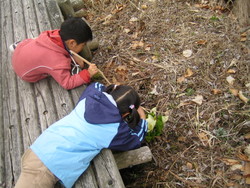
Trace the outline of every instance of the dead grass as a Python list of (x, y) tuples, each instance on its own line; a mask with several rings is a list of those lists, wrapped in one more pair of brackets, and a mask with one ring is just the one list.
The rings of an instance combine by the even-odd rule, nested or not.
[[(235, 17), (228, 11), (214, 10), (210, 7), (206, 8), (196, 6), (194, 1), (154, 0), (138, 1), (134, 0), (104, 1), (89, 1), (86, 5), (88, 13), (87, 18), (92, 26), (95, 36), (100, 42), (100, 47), (95, 55), (94, 60), (112, 83), (118, 82), (131, 85), (140, 93), (145, 109), (150, 109), (156, 106), (159, 113), (169, 115), (169, 120), (166, 124), (163, 134), (149, 144), (154, 156), (154, 162), (127, 170), (124, 179), (128, 178), (127, 187), (152, 187), (156, 188), (179, 187), (246, 187), (242, 170), (230, 171), (230, 165), (225, 164), (221, 158), (232, 158), (240, 161), (243, 167), (246, 161), (242, 161), (238, 156), (250, 141), (244, 137), (250, 130), (250, 112), (249, 103), (244, 103), (239, 97), (232, 94), (229, 89), (236, 89), (243, 92), (244, 96), (250, 98), (250, 78), (249, 74), (250, 62), (250, 31), (240, 27)], [(201, 95), (203, 100), (201, 105), (191, 102), (197, 95)], [(183, 50), (192, 50), (192, 55), (186, 58), (183, 54)], [(231, 86), (226, 79), (231, 75), (235, 80)], [(192, 76), (185, 74), (188, 68), (193, 72)], [(228, 73), (228, 70), (234, 70), (236, 73)]]

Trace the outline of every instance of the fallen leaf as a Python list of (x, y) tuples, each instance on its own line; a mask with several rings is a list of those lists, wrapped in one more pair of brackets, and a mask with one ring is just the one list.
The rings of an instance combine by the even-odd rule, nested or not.
[(124, 30), (125, 33), (129, 33), (131, 30), (126, 28)]
[(132, 43), (131, 48), (134, 49), (140, 48), (144, 46), (144, 42), (140, 41), (132, 41)]
[(186, 70), (186, 72), (184, 76), (186, 78), (192, 76), (194, 74), (192, 70), (189, 68)]
[(230, 88), (229, 90), (234, 96), (238, 96), (239, 91), (236, 89)]
[(239, 40), (242, 42), (245, 42), (247, 39), (247, 37), (243, 37)]
[(245, 32), (241, 34), (241, 37), (246, 37), (247, 36), (247, 32)]
[(202, 45), (206, 44), (207, 42), (207, 40), (200, 40), (196, 42), (197, 44)]
[(226, 72), (230, 74), (235, 74), (237, 72), (233, 69), (230, 69)]
[(235, 164), (230, 167), (231, 171), (233, 171), (238, 170), (243, 171), (244, 167), (243, 169), (243, 165), (239, 164)]
[(246, 134), (244, 136), (245, 139), (250, 139), (250, 132)]
[(230, 177), (230, 179), (235, 180), (241, 180), (242, 178), (242, 176), (237, 174), (232, 174)]
[(226, 79), (229, 84), (229, 85), (233, 85), (233, 84), (235, 80), (231, 75), (226, 78)]
[(250, 162), (250, 161), (247, 155), (243, 154), (244, 153), (241, 153), (237, 154), (237, 157), (243, 161), (247, 161)]
[(208, 134), (206, 134), (203, 132), (199, 133), (198, 132), (198, 137), (203, 144), (203, 145), (207, 146), (209, 143), (209, 139), (207, 135)]
[(243, 173), (244, 177), (249, 177), (250, 179), (250, 162), (246, 162), (244, 166), (244, 172)]
[(144, 4), (140, 6), (142, 7), (141, 8), (144, 10), (148, 8), (148, 6)]
[(227, 165), (230, 165), (231, 166), (236, 164), (240, 164), (240, 161), (233, 159), (225, 158), (220, 159)]
[(177, 83), (181, 83), (185, 81), (186, 79), (183, 75), (181, 78), (180, 76), (177, 80)]
[(188, 162), (187, 163), (186, 165), (189, 170), (193, 169), (193, 167), (192, 163)]
[(245, 94), (242, 93), (242, 91), (239, 91), (238, 95), (241, 100), (245, 103), (248, 103), (249, 99), (243, 95)]
[(180, 136), (180, 138), (179, 136), (177, 140), (183, 142), (187, 141), (186, 140), (186, 137), (182, 136)]
[(222, 92), (222, 91), (218, 89), (212, 89), (212, 93), (215, 95), (223, 93)]
[(131, 22), (137, 22), (139, 19), (135, 17), (133, 17), (128, 21)]
[(247, 177), (246, 180), (246, 184), (250, 184), (250, 177)]
[(249, 159), (250, 157), (250, 143), (244, 150), (245, 154), (248, 155)]
[(183, 52), (183, 56), (186, 57), (191, 57), (193, 52), (191, 51), (193, 50), (184, 50)]
[(199, 105), (201, 105), (203, 101), (203, 96), (201, 95), (197, 95), (192, 101)]

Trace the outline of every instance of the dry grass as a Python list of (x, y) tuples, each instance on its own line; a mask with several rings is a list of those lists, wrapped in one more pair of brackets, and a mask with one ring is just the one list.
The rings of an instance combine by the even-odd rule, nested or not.
[[(133, 180), (127, 183), (127, 187), (152, 187), (156, 188), (179, 187), (231, 187), (246, 187), (242, 171), (231, 171), (229, 166), (223, 162), (221, 158), (233, 158), (238, 160), (237, 155), (250, 142), (243, 137), (250, 129), (250, 111), (249, 104), (244, 103), (238, 96), (234, 96), (229, 90), (233, 88), (242, 91), (245, 96), (250, 99), (249, 78), (250, 58), (250, 31), (240, 27), (236, 19), (229, 11), (195, 6), (195, 1), (175, 0), (146, 0), (142, 1), (130, 0), (106, 0), (101, 1), (87, 1), (88, 19), (94, 31), (95, 36), (100, 42), (100, 49), (95, 53), (94, 61), (111, 81), (132, 85), (140, 94), (145, 108), (150, 109), (156, 106), (159, 113), (169, 115), (169, 120), (166, 124), (163, 134), (149, 144), (154, 156), (155, 162), (127, 170), (124, 179), (129, 178)], [(198, 95), (204, 96), (201, 105), (189, 102)], [(235, 80), (234, 84), (230, 86), (226, 79), (230, 74)], [(192, 50), (192, 54), (189, 58), (183, 56), (183, 50)], [(192, 71), (193, 75), (186, 75), (185, 80), (179, 80), (186, 72), (188, 68)], [(238, 179), (231, 178), (233, 174), (239, 174)], [(228, 70), (235, 70), (235, 73), (228, 73)], [(245, 41), (244, 34), (248, 35)], [(220, 91), (214, 94), (213, 91)]]

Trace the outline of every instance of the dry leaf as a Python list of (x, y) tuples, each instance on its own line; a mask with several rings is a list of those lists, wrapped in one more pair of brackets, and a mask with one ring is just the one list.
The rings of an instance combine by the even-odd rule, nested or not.
[(246, 162), (244, 166), (244, 172), (243, 173), (244, 177), (250, 177), (250, 162)]
[(132, 41), (132, 43), (131, 48), (134, 49), (140, 48), (144, 46), (144, 42), (140, 41)]
[(250, 184), (250, 177), (247, 177), (245, 182), (246, 184)]
[(206, 44), (207, 42), (207, 40), (200, 40), (196, 42), (197, 44), (202, 45)]
[(235, 74), (237, 72), (233, 69), (230, 69), (226, 72), (230, 74)]
[(189, 170), (193, 169), (193, 167), (192, 163), (188, 162), (187, 163), (186, 165)]
[(193, 50), (184, 50), (183, 52), (183, 56), (186, 57), (191, 57), (193, 52), (191, 51)]
[(245, 32), (241, 34), (241, 37), (246, 37), (247, 36), (247, 32)]
[(135, 22), (139, 20), (138, 18), (134, 17), (133, 17), (128, 21), (131, 22)]
[(248, 155), (249, 158), (250, 156), (250, 143), (245, 149), (244, 151), (246, 155)]
[(222, 91), (218, 89), (212, 89), (212, 93), (215, 95), (223, 93), (222, 92)]
[(242, 176), (237, 174), (232, 174), (230, 177), (230, 179), (235, 180), (241, 180), (242, 178)]
[(231, 166), (236, 164), (240, 164), (240, 161), (233, 159), (225, 158), (220, 159), (227, 165), (230, 165)]
[(243, 154), (244, 153), (241, 153), (237, 154), (237, 157), (243, 161), (247, 161), (250, 162), (250, 161), (247, 155)]
[(129, 33), (131, 30), (126, 28), (124, 30), (125, 33)]
[(244, 136), (245, 139), (250, 139), (250, 132), (246, 134)]
[(180, 136), (180, 138), (179, 136), (177, 140), (183, 142), (187, 141), (186, 140), (186, 137), (182, 136)]
[(198, 132), (198, 137), (203, 144), (203, 145), (207, 146), (209, 143), (209, 139), (207, 135), (208, 134), (206, 134), (203, 132), (199, 133)]
[(233, 171), (238, 170), (243, 171), (244, 167), (243, 169), (243, 165), (239, 164), (235, 164), (230, 167), (231, 171)]
[(229, 89), (231, 93), (235, 96), (238, 96), (239, 91), (237, 89), (233, 89), (231, 88)]
[(189, 68), (186, 70), (186, 72), (184, 76), (185, 78), (188, 77), (192, 76), (194, 74), (192, 70)]
[(181, 83), (185, 81), (186, 79), (183, 75), (181, 78), (180, 76), (177, 80), (177, 83)]
[(148, 6), (144, 4), (140, 6), (142, 7), (141, 8), (145, 10), (146, 8), (147, 10)]
[(243, 95), (245, 94), (242, 93), (242, 91), (239, 91), (238, 95), (241, 100), (245, 103), (248, 103), (249, 99)]
[(243, 42), (245, 42), (247, 39), (247, 37), (241, 37), (240, 41)]
[(226, 78), (226, 79), (229, 84), (229, 85), (233, 85), (233, 84), (235, 80), (231, 75)]
[(201, 95), (197, 95), (192, 101), (199, 105), (201, 105), (203, 101), (203, 96)]

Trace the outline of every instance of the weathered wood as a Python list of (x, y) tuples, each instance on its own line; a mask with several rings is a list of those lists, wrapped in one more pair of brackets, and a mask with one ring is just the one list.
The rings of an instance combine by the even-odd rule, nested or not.
[(5, 162), (4, 175), (3, 175), (5, 183), (4, 183), (7, 188), (12, 187), (12, 183), (17, 179), (20, 172), (20, 161), (14, 160), (16, 158), (20, 159), (23, 151), (23, 147), (22, 138), (20, 134), (20, 118), (19, 109), (17, 84), (15, 75), (11, 68), (11, 64), (9, 60), (11, 55), (8, 50), (8, 46), (13, 42), (13, 30), (11, 2), (6, 0), (1, 2), (1, 15), (2, 13), (1, 20), (2, 36), (1, 40), (2, 54), (1, 61), (2, 67), (1, 71), (2, 79), (2, 85), (3, 91), (1, 100), (3, 101), (3, 110), (4, 140), (4, 158)]
[(93, 167), (90, 165), (88, 168), (78, 180), (75, 185), (74, 188), (98, 188), (97, 182), (95, 178), (95, 173), (94, 175)]
[(129, 167), (140, 164), (144, 163), (149, 162), (152, 160), (152, 155), (151, 151), (148, 146), (145, 146), (137, 149), (124, 152), (114, 153), (114, 157), (117, 165), (119, 170), (120, 169), (121, 169)]
[(95, 168), (98, 184), (100, 188), (125, 188), (125, 187), (118, 169), (114, 159), (114, 157), (110, 149), (103, 149), (99, 155), (95, 157), (94, 161), (93, 161)]
[(83, 8), (84, 8), (84, 4), (85, 5), (83, 0), (70, 0), (72, 6), (74, 10), (74, 11), (78, 11)]
[[(35, 139), (40, 135), (41, 131), (39, 124), (35, 95), (34, 96), (34, 91), (33, 84), (31, 84), (21, 80), (22, 79), (17, 79), (18, 87), (19, 99), (21, 114), (20, 112), (21, 120), (21, 124), (23, 137), (24, 147), (26, 150), (30, 146)], [(25, 32), (24, 28), (26, 28), (25, 19), (23, 12), (23, 1), (18, 0), (14, 1), (11, 1), (12, 3), (13, 12), (16, 14), (12, 14), (12, 18), (13, 24), (16, 27), (13, 27), (14, 37), (14, 41), (19, 41), (24, 39), (27, 38), (27, 29)]]
[(71, 3), (70, 0), (57, 0), (57, 2), (60, 8), (65, 19), (70, 17), (74, 17), (75, 15), (75, 13)]

